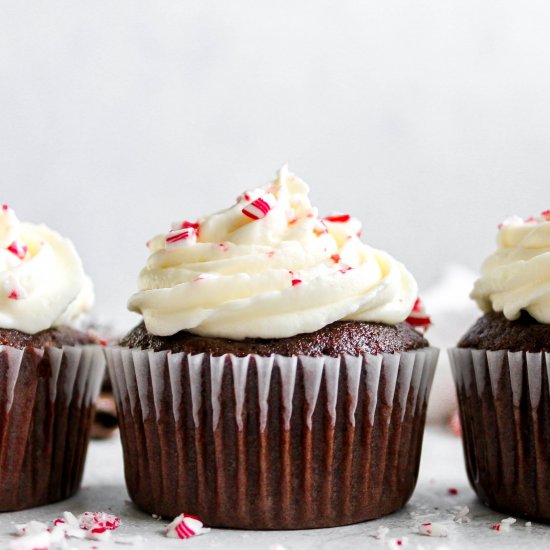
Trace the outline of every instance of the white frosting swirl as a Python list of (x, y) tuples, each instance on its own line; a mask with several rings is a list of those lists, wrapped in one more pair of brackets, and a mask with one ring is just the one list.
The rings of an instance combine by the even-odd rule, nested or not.
[(76, 324), (82, 313), (90, 309), (93, 302), (93, 292), (91, 280), (84, 273), (81, 261), (72, 243), (44, 225), (37, 225), (19, 222), (13, 210), (4, 205), (0, 209), (0, 328), (14, 329), (31, 334), (59, 325)]
[(129, 310), (142, 313), (148, 332), (165, 337), (184, 329), (200, 335), (242, 339), (249, 337), (280, 338), (316, 331), (335, 321), (346, 319), (394, 324), (406, 320), (417, 298), (417, 284), (405, 267), (386, 253), (363, 244), (359, 238), (360, 226), (358, 221), (345, 215), (319, 219), (317, 209), (310, 205), (307, 184), (288, 172), (285, 165), (270, 185), (243, 194), (229, 209), (201, 218), (196, 224), (178, 223), (170, 234), (156, 236), (148, 245), (152, 252), (139, 278), (139, 291), (129, 299)]
[(550, 323), (550, 210), (537, 217), (532, 217), (525, 221), (518, 217), (510, 218), (500, 225), (497, 241), (497, 251), (483, 262), (480, 277), (475, 283), (471, 296), (484, 312), (494, 311), (503, 313), (508, 320), (516, 320), (524, 309), (534, 318), (541, 323)]

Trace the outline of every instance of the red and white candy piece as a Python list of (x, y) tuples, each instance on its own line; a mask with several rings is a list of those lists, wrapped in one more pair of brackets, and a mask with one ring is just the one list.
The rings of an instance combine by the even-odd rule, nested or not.
[(406, 537), (403, 537), (399, 538), (392, 538), (387, 541), (387, 548), (391, 549), (392, 550), (400, 550), (408, 546), (408, 538)]
[(8, 275), (4, 281), (2, 286), (6, 297), (12, 300), (23, 300), (27, 298), (28, 294), (26, 290), (20, 283), (18, 279), (12, 275)]
[(166, 528), (166, 536), (170, 538), (188, 539), (194, 536), (205, 534), (211, 530), (204, 527), (202, 522), (197, 518), (193, 516), (184, 514), (179, 514)]
[(328, 216), (327, 216), (322, 219), (326, 221), (333, 223), (346, 223), (350, 221), (351, 217), (349, 214), (336, 214)]
[(516, 521), (516, 519), (511, 517), (509, 517), (504, 519), (499, 523), (493, 524), (491, 527), (492, 530), (499, 532), (509, 532), (511, 527)]
[(290, 276), (291, 278), (291, 282), (292, 286), (296, 286), (302, 283), (303, 282), (299, 273), (300, 272), (289, 271)]
[(430, 523), (424, 523), (418, 526), (418, 530), (419, 534), (427, 536), (436, 537), (448, 537), (448, 530), (443, 524), (439, 523), (434, 523), (428, 522)]
[(171, 230), (187, 229), (189, 228), (194, 229), (197, 233), (198, 234), (199, 232), (200, 224), (197, 220), (197, 222), (192, 222), (185, 220), (183, 221), (177, 222), (173, 222), (171, 225)]
[(415, 327), (425, 330), (431, 325), (431, 320), (427, 313), (425, 308), (420, 298), (417, 299), (409, 316), (406, 320), (406, 322)]
[(256, 199), (247, 205), (242, 209), (242, 213), (253, 220), (257, 220), (263, 218), (272, 210), (276, 203), (276, 200), (274, 195), (270, 193), (267, 193), (262, 196)]
[(541, 213), (541, 215), (544, 219), (545, 218), (546, 221), (550, 221), (550, 210), (546, 210)]
[(94, 540), (107, 540), (110, 536), (110, 532), (118, 528), (120, 524), (120, 519), (114, 515), (103, 512), (85, 512), (78, 517), (78, 525), (82, 530), (87, 531), (87, 538)]
[(28, 250), (28, 246), (24, 243), (18, 240), (14, 240), (7, 248), (7, 250), (12, 253), (20, 259), (24, 259), (26, 257)]
[(80, 528), (88, 531), (113, 530), (117, 529), (120, 525), (120, 519), (114, 515), (103, 512), (85, 512), (78, 517), (78, 524)]
[(167, 249), (172, 248), (176, 248), (190, 245), (196, 243), (197, 233), (194, 228), (183, 228), (185, 229), (173, 230), (167, 235), (165, 240)]

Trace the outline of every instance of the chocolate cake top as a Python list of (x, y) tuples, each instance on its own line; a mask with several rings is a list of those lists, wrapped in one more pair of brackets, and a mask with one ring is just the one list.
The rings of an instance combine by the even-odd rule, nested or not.
[(157, 351), (166, 350), (195, 354), (205, 353), (217, 356), (225, 354), (233, 354), (237, 356), (245, 356), (251, 354), (266, 356), (273, 354), (288, 356), (302, 355), (313, 356), (327, 355), (336, 357), (342, 354), (358, 355), (362, 353), (379, 354), (415, 350), (429, 346), (426, 339), (406, 322), (393, 325), (352, 321), (338, 321), (322, 328), (316, 332), (278, 339), (256, 339), (234, 340), (221, 338), (198, 336), (183, 330), (172, 336), (161, 337), (148, 333), (143, 322), (130, 331), (121, 341), (120, 345), (133, 348), (150, 349)]
[(550, 324), (539, 323), (526, 312), (522, 312), (518, 320), (509, 321), (502, 313), (492, 312), (484, 315), (471, 327), (458, 343), (458, 347), (479, 349), (496, 351), (500, 350), (538, 352), (550, 352)]
[(57, 347), (59, 348), (65, 345), (74, 346), (98, 343), (96, 339), (90, 334), (76, 330), (70, 327), (55, 327), (31, 335), (14, 329), (4, 329), (0, 328), (0, 345), (5, 345), (21, 349), (28, 347), (42, 348), (48, 346)]

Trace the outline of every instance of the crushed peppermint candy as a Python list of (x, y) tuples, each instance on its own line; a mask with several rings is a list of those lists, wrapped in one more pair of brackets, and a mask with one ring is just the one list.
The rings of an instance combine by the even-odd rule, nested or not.
[(392, 550), (400, 549), (408, 545), (408, 540), (405, 536), (401, 538), (393, 538), (388, 540), (387, 543), (387, 547)]
[(411, 312), (405, 321), (409, 324), (424, 331), (432, 324), (430, 316), (428, 315), (424, 306), (420, 298), (417, 298)]
[(435, 523), (429, 522), (427, 523), (423, 523), (418, 526), (418, 533), (425, 536), (438, 537), (448, 537), (448, 530), (444, 525), (440, 523)]
[(295, 286), (300, 284), (303, 282), (298, 272), (289, 271), (289, 273), (291, 277), (291, 282), (292, 286)]
[(8, 274), (3, 283), (3, 289), (5, 294), (8, 299), (17, 300), (23, 300), (27, 298), (28, 294), (26, 290), (20, 283), (18, 279), (12, 274)]
[(185, 229), (194, 229), (198, 235), (200, 228), (200, 224), (197, 220), (197, 222), (192, 222), (185, 220), (184, 221), (178, 222), (173, 222), (171, 225), (171, 229), (172, 231), (176, 230)]
[(208, 533), (210, 529), (204, 527), (202, 522), (197, 518), (193, 516), (184, 514), (179, 514), (170, 524), (166, 526), (166, 537), (173, 538), (186, 539)]
[(501, 230), (510, 225), (515, 226), (522, 225), (525, 223), (542, 223), (550, 221), (550, 210), (545, 210), (538, 216), (531, 216), (527, 219), (523, 219), (516, 215), (510, 216), (498, 225), (498, 229)]
[(110, 536), (111, 531), (116, 529), (120, 524), (120, 519), (113, 515), (102, 512), (85, 512), (77, 518), (70, 512), (65, 511), (62, 518), (53, 519), (53, 528), (40, 521), (32, 521), (26, 524), (15, 526), (16, 533), (20, 538), (14, 541), (10, 546), (10, 550), (65, 550), (67, 547), (66, 538), (98, 540), (104, 540)]
[(196, 243), (197, 231), (192, 227), (177, 230), (173, 230), (167, 235), (165, 240), (166, 244), (166, 248), (173, 248), (190, 245)]
[(273, 208), (275, 206), (276, 200), (273, 194), (269, 193), (265, 193), (262, 197), (257, 198), (242, 209), (242, 213), (253, 220), (258, 220), (264, 218)]
[(511, 527), (517, 520), (515, 518), (509, 517), (502, 520), (498, 523), (492, 525), (491, 528), (494, 531), (502, 533), (509, 532)]
[(114, 515), (103, 512), (85, 512), (78, 517), (78, 524), (80, 528), (95, 533), (103, 533), (103, 532), (117, 529), (120, 525), (120, 519)]
[(14, 240), (7, 248), (7, 250), (16, 256), (21, 260), (25, 258), (28, 252), (28, 246), (24, 243), (18, 240)]
[(459, 523), (467, 523), (471, 522), (471, 518), (467, 515), (470, 511), (468, 506), (464, 506), (458, 510), (453, 519), (454, 522)]
[(336, 214), (328, 216), (327, 216), (322, 219), (326, 221), (333, 223), (346, 223), (350, 221), (351, 217), (349, 214)]

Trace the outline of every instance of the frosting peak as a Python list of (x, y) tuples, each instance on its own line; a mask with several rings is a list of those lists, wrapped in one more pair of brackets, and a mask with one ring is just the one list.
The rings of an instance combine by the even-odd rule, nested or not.
[(497, 240), (497, 251), (486, 259), (481, 268), (481, 276), (475, 283), (471, 296), (484, 312), (496, 311), (504, 314), (507, 319), (512, 320), (519, 318), (522, 310), (527, 311), (533, 318), (542, 323), (550, 323), (550, 211), (546, 210), (541, 215), (524, 220), (516, 216), (509, 218), (499, 225)]
[(157, 236), (148, 243), (151, 254), (139, 277), (139, 291), (129, 299), (129, 310), (142, 313), (149, 333), (164, 336), (185, 330), (201, 335), (241, 339), (249, 337), (280, 338), (315, 331), (332, 322), (343, 319), (369, 321), (394, 324), (405, 320), (413, 308), (417, 295), (417, 283), (403, 265), (384, 252), (368, 247), (359, 238), (361, 227), (358, 221), (343, 213), (321, 218), (309, 201), (307, 185), (284, 166), (271, 184), (241, 194), (230, 208), (197, 220), (176, 222), (169, 233)]
[(12, 209), (4, 205), (0, 207), (0, 328), (14, 329), (31, 334), (59, 325), (76, 323), (81, 314), (89, 309), (94, 301), (91, 281), (84, 273), (81, 261), (71, 242), (45, 226), (20, 222)]

